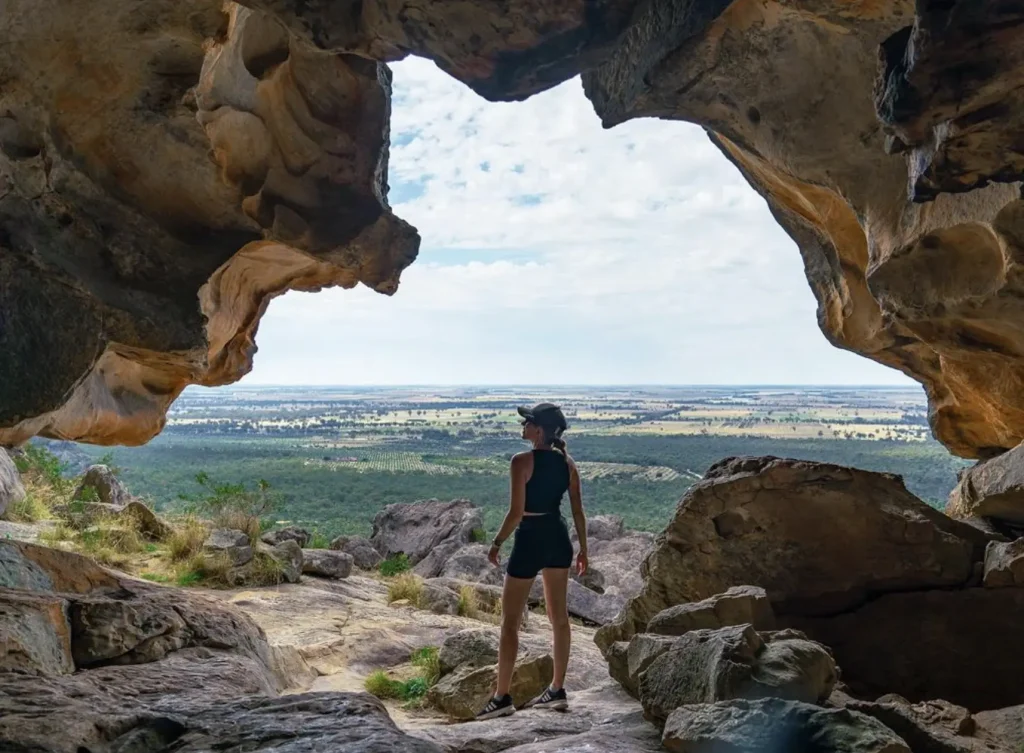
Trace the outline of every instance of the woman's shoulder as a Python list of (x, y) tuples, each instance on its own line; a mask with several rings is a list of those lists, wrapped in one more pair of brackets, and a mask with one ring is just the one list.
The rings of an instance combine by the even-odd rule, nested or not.
[(528, 450), (517, 453), (512, 457), (511, 464), (514, 467), (519, 467), (533, 463), (534, 453), (532, 450)]

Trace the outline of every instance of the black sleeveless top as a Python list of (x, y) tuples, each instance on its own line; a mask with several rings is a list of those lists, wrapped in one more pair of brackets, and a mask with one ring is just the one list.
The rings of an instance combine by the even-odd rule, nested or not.
[(560, 451), (550, 450), (533, 450), (534, 470), (526, 486), (525, 512), (547, 514), (558, 513), (561, 501), (570, 484), (570, 473), (567, 461)]

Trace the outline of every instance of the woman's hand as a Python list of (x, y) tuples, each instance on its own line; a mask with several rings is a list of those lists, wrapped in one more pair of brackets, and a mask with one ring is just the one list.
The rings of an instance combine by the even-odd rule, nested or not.
[(500, 562), (499, 558), (500, 552), (500, 547), (492, 543), (488, 555), (488, 560), (496, 567), (500, 567)]
[(580, 551), (577, 556), (576, 563), (577, 575), (581, 576), (585, 574), (588, 568), (588, 554), (584, 551)]

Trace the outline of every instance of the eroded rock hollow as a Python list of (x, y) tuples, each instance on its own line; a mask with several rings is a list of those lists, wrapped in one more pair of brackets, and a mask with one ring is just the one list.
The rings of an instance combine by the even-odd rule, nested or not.
[(905, 372), (926, 386), (935, 436), (959, 456), (987, 458), (1024, 440), (1024, 328), (1019, 264), (1024, 255), (1023, 149), (1020, 142), (1024, 3), (798, 0), (638, 0), (466, 2), (248, 0), (242, 5), (216, 0), (110, 0), (85, 6), (65, 0), (11, 0), (0, 12), (0, 305), (0, 442), (13, 443), (37, 434), (103, 443), (142, 443), (160, 430), (167, 405), (188, 383), (219, 384), (238, 379), (250, 366), (257, 323), (270, 298), (286, 290), (363, 283), (390, 294), (418, 248), (415, 231), (392, 214), (386, 202), (390, 60), (421, 54), (489, 99), (521, 99), (581, 73), (585, 90), (605, 126), (649, 116), (698, 122), (763, 197), (800, 249), (824, 334), (833, 343)]

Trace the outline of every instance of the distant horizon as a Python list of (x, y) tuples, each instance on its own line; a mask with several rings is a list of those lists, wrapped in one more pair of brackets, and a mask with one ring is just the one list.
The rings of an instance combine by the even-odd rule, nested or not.
[(189, 385), (187, 389), (247, 389), (251, 390), (273, 388), (339, 389), (362, 388), (393, 389), (498, 388), (556, 388), (563, 389), (583, 387), (590, 388), (645, 388), (730, 389), (781, 388), (823, 389), (876, 389), (910, 391), (925, 389), (921, 384), (850, 383), (641, 383), (485, 383), (356, 383), (268, 383), (245, 384), (239, 383), (209, 387), (202, 385)]

